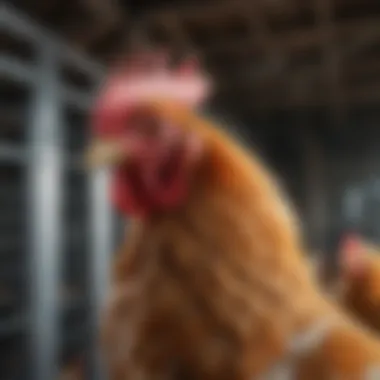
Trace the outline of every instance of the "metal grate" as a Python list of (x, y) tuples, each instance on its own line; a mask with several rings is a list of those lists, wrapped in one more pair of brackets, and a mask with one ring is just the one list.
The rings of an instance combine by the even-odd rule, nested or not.
[(73, 50), (9, 6), (0, 7), (0, 42), (3, 53), (0, 57), (0, 109), (2, 115), (0, 129), (0, 261), (0, 358), (1, 378), (5, 380), (47, 380), (58, 379), (63, 367), (77, 355), (90, 357), (91, 379), (103, 379), (96, 342), (100, 311), (108, 280), (108, 265), (115, 235), (114, 216), (110, 210), (106, 195), (108, 172), (85, 174), (78, 163), (86, 138), (86, 114), (94, 92), (103, 77), (103, 68)]

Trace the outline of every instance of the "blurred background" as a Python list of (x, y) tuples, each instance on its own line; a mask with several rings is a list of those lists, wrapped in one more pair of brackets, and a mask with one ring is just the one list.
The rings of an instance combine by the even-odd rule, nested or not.
[(339, 236), (346, 231), (354, 231), (377, 243), (380, 239), (380, 50), (380, 2), (376, 0), (135, 0), (131, 1), (79, 0), (17, 0), (0, 7), (0, 305), (0, 380), (40, 380), (67, 379), (86, 368), (89, 379), (102, 379), (94, 341), (113, 248), (122, 234), (123, 224), (112, 212), (106, 198), (107, 173), (87, 174), (81, 166), (81, 154), (87, 138), (87, 114), (93, 98), (110, 65), (134, 43), (144, 40), (184, 51), (195, 51), (214, 80), (216, 91), (206, 108), (207, 113), (220, 120), (258, 149), (282, 181), (301, 217), (311, 251), (325, 255), (333, 261)]

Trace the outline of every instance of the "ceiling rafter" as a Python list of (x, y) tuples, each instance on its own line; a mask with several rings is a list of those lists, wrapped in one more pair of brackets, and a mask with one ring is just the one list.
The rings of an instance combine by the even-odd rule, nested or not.
[[(265, 110), (285, 109), (310, 108), (319, 107), (324, 108), (331, 107), (330, 99), (326, 96), (325, 91), (312, 91), (304, 84), (303, 84), (308, 91), (291, 92), (287, 97), (283, 97), (281, 100), (274, 103), (271, 98), (264, 95), (252, 102), (253, 97), (251, 91), (242, 92), (234, 95), (234, 105), (241, 109), (251, 109), (260, 111)], [(379, 81), (370, 84), (362, 85), (357, 85), (351, 88), (347, 88), (345, 91), (345, 104), (348, 106), (359, 106), (372, 105), (380, 103)]]
[[(37, 7), (37, 0), (31, 0), (27, 3), (35, 3), (34, 17), (38, 20), (46, 20), (47, 25), (80, 48), (99, 58), (105, 63), (112, 63), (113, 59), (127, 51), (130, 39), (140, 45), (143, 38), (135, 37), (134, 26), (143, 31), (153, 43), (157, 42), (168, 43), (168, 47), (181, 52), (193, 51), (201, 55), (201, 59), (214, 80), (218, 91), (217, 97), (228, 104), (240, 102), (235, 100), (243, 96), (249, 110), (285, 107), (289, 108), (320, 105), (329, 110), (335, 123), (346, 112), (350, 104), (364, 104), (362, 100), (380, 102), (380, 67), (377, 63), (380, 59), (380, 3), (376, 0), (207, 0), (194, 1), (191, 5), (179, 5), (186, 1), (150, 0), (103, 4), (101, 0), (80, 0), (77, 8), (67, 6), (62, 10), (66, 3), (62, 0), (54, 0), (45, 10), (43, 6)], [(75, 19), (79, 20), (77, 28), (72, 27)], [(244, 29), (240, 28), (239, 22), (243, 23)], [(74, 13), (79, 6), (81, 12)]]
[[(284, 51), (298, 51), (312, 47), (320, 47), (324, 36), (313, 26), (309, 27), (303, 27), (285, 32), (279, 33), (273, 36), (277, 44), (283, 47)], [(335, 25), (335, 36), (337, 43), (348, 43), (359, 34), (365, 39), (369, 37), (380, 37), (380, 16), (374, 16), (365, 20), (355, 20), (341, 21)], [(205, 47), (205, 50), (211, 55), (233, 55), (238, 59), (252, 55), (261, 50), (252, 38), (248, 38), (231, 41), (225, 41), (221, 43), (215, 43), (211, 46)]]
[[(380, 63), (380, 58), (378, 59), (373, 58), (369, 60), (368, 59), (363, 62), (362, 60), (357, 61), (352, 59), (353, 56), (359, 56), (359, 53), (365, 48), (369, 46), (374, 42), (373, 39), (369, 39), (365, 45), (363, 40), (360, 38), (357, 44), (353, 43), (344, 48), (340, 48), (340, 57), (341, 63), (340, 67), (344, 66), (346, 81), (350, 79), (354, 75), (358, 75), (361, 73), (372, 73), (374, 74), (379, 73)], [(317, 61), (300, 67), (293, 67), (286, 71), (287, 85), (291, 87), (293, 84), (298, 87), (297, 83), (301, 82), (307, 84), (316, 79), (320, 81), (321, 75), (321, 67), (320, 62)], [(239, 77), (231, 79), (227, 81), (223, 81), (220, 79), (220, 91), (225, 93), (237, 91), (244, 91), (248, 88), (251, 88), (254, 84), (249, 81), (243, 80)], [(247, 65), (251, 66), (253, 65), (245, 64), (239, 68), (238, 72), (244, 72), (244, 66), (247, 67)], [(259, 70), (260, 64), (256, 64), (255, 70)], [(223, 77), (223, 72), (220, 72), (219, 78)], [(268, 78), (268, 82), (273, 81), (272, 77)]]
[(150, 19), (151, 24), (159, 28), (164, 31), (167, 37), (170, 46), (174, 48), (175, 50), (179, 49), (183, 51), (190, 51), (197, 50), (198, 55), (201, 59), (201, 53), (195, 44), (191, 36), (186, 29), (186, 28), (177, 15), (173, 14), (169, 14), (162, 17), (157, 18), (153, 19), (151, 18), (146, 18), (147, 23)]
[[(269, 25), (267, 15), (265, 9), (263, 0), (257, 0), (252, 2), (252, 6), (250, 12), (247, 12), (247, 20), (250, 24), (248, 39), (257, 41), (258, 45), (261, 46), (264, 52), (264, 62), (266, 62), (266, 70), (255, 70), (253, 73), (253, 78), (249, 78), (248, 80), (253, 80), (257, 85), (257, 82), (265, 82), (272, 77), (275, 83), (274, 83), (273, 87), (275, 91), (273, 93), (281, 97), (281, 90), (285, 90), (285, 82), (283, 76), (280, 75), (285, 68), (287, 61), (287, 57), (283, 51), (282, 48), (273, 37), (273, 33)], [(247, 72), (243, 74), (247, 77)]]
[(344, 93), (342, 85), (342, 77), (341, 73), (342, 69), (341, 64), (341, 58), (339, 45), (336, 39), (336, 34), (333, 16), (334, 12), (332, 0), (313, 0), (316, 19), (316, 27), (321, 35), (321, 51), (322, 49), (321, 69), (325, 83), (326, 93), (330, 98), (331, 108), (334, 124), (341, 124), (343, 120), (345, 111), (344, 108)]

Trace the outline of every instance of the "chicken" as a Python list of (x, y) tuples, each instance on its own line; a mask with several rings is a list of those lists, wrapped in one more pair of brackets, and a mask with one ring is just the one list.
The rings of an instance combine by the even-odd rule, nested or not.
[(312, 273), (320, 284), (321, 288), (330, 296), (342, 305), (345, 311), (364, 324), (376, 331), (380, 331), (380, 265), (379, 248), (368, 243), (358, 236), (349, 234), (342, 242), (338, 254), (338, 268), (331, 273), (326, 273), (328, 265), (322, 255), (316, 255), (311, 257), (310, 264)]
[[(325, 380), (334, 378), (357, 380), (367, 378), (380, 362), (380, 344), (366, 331), (347, 318), (340, 310), (322, 296), (310, 273), (296, 219), (271, 175), (258, 157), (253, 156), (220, 129), (194, 112), (194, 99), (201, 99), (206, 93), (196, 70), (187, 74), (187, 82), (178, 71), (161, 68), (135, 76), (128, 70), (121, 72), (104, 87), (94, 114), (93, 124), (94, 142), (88, 157), (90, 163), (112, 166), (112, 200), (117, 208), (134, 221), (130, 233), (120, 250), (114, 269), (112, 288), (104, 316), (103, 340), (110, 380), (141, 379), (158, 379), (241, 380), (264, 379)], [(192, 75), (198, 84), (191, 87)], [(191, 93), (191, 102), (185, 95)]]
[(315, 252), (309, 255), (309, 265), (312, 276), (318, 281), (322, 281), (323, 277), (324, 263), (323, 258), (322, 258), (320, 253), (319, 252)]
[(340, 300), (347, 311), (351, 313), (362, 322), (380, 333), (380, 265), (379, 248), (375, 247), (355, 236), (350, 236), (344, 241), (340, 250), (340, 256), (341, 280), (343, 284)]

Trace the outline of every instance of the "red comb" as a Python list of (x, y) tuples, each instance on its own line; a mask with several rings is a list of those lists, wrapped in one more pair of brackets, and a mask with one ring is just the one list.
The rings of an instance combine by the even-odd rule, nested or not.
[(354, 252), (358, 252), (362, 250), (362, 243), (360, 237), (354, 234), (349, 234), (343, 238), (341, 245), (341, 249), (345, 252)]
[(365, 272), (367, 267), (365, 258), (366, 256), (364, 247), (360, 237), (354, 234), (349, 234), (343, 238), (341, 244), (340, 257), (340, 261), (345, 273), (350, 276), (360, 276)]
[[(171, 68), (169, 64), (169, 55), (164, 50), (138, 53), (132, 56), (116, 70), (110, 76), (105, 84), (95, 107), (95, 129), (99, 131), (111, 128), (111, 124), (115, 124), (115, 115), (125, 114), (132, 107), (157, 99), (173, 100), (191, 108), (199, 106), (206, 101), (211, 91), (211, 84), (209, 78), (200, 69), (199, 63), (194, 56), (184, 59), (176, 68)], [(108, 119), (114, 122), (105, 122), (98, 119)]]

